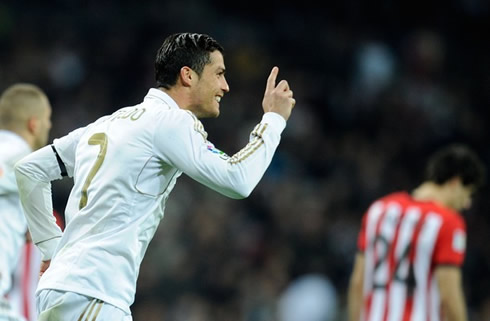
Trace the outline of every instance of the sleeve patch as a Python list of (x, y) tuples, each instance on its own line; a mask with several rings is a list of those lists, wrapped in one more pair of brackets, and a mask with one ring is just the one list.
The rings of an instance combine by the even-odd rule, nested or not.
[(453, 233), (452, 247), (454, 251), (460, 253), (464, 253), (464, 252), (466, 248), (466, 235), (464, 231), (460, 230), (455, 230)]
[(207, 150), (211, 152), (220, 156), (220, 158), (224, 159), (225, 160), (229, 159), (229, 156), (227, 154), (220, 150), (214, 147), (213, 145), (209, 144), (207, 146)]

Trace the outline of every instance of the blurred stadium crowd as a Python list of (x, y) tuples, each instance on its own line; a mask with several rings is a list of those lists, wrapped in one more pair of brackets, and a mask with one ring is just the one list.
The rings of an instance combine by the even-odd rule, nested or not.
[[(423, 1), (343, 1), (315, 6), (287, 1), (230, 3), (222, 1), (126, 1), (104, 0), (83, 2), (62, 0), (49, 2), (17, 1), (0, 3), (0, 91), (16, 81), (33, 82), (47, 91), (53, 106), (53, 139), (119, 108), (139, 102), (153, 84), (153, 65), (155, 54), (164, 38), (172, 32), (190, 31), (210, 34), (224, 46), (230, 92), (221, 103), (221, 117), (203, 121), (212, 142), (230, 155), (246, 144), (249, 133), (262, 114), (261, 103), (266, 78), (273, 65), (280, 66), (280, 77), (288, 80), (298, 102), (269, 171), (248, 200), (228, 200), (183, 176), (169, 199), (166, 213), (142, 265), (133, 312), (134, 320), (209, 321), (239, 320), (248, 321), (313, 321), (344, 320), (346, 291), (362, 213), (373, 199), (395, 190), (413, 188), (422, 179), (424, 162), (433, 149), (449, 142), (464, 142), (476, 149), (490, 168), (489, 128), (490, 124), (490, 51), (483, 30), (490, 30), (489, 5), (485, 0)], [(490, 189), (488, 184), (475, 199), (473, 208), (465, 213), (468, 227), (468, 249), (464, 272), (465, 292), (472, 321), (490, 321)], [(54, 184), (55, 209), (62, 213), (71, 185), (69, 180)]]

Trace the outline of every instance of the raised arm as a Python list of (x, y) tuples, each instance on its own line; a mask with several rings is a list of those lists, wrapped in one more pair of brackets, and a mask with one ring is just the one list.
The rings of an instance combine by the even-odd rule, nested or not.
[(280, 140), (280, 136), (285, 126), (295, 102), (290, 89), (286, 81), (281, 81), (276, 87), (275, 84), (278, 68), (274, 67), (267, 82), (263, 103), (264, 115), (261, 122), (254, 128), (250, 135), (249, 143), (237, 153), (230, 157), (216, 148), (211, 142), (207, 141), (207, 135), (198, 119), (189, 112), (178, 110), (166, 114), (164, 124), (155, 139), (154, 145), (157, 153), (164, 161), (181, 170), (195, 180), (230, 198), (245, 198), (251, 193), (262, 177), (270, 163)]

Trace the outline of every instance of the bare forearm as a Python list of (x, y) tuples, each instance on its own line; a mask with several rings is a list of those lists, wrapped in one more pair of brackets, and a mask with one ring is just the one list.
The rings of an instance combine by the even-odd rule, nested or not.
[(360, 321), (363, 296), (364, 265), (364, 257), (360, 252), (356, 257), (353, 270), (350, 281), (348, 292), (348, 301), (347, 305), (348, 319), (350, 321)]
[(467, 314), (464, 297), (461, 290), (457, 292), (450, 296), (450, 298), (443, 300), (446, 302), (442, 302), (442, 309), (447, 321), (467, 321)]
[(436, 270), (437, 278), (440, 292), (442, 312), (445, 316), (447, 321), (468, 321), (465, 301), (462, 287), (461, 272), (458, 267), (441, 267)]
[(351, 321), (359, 321), (360, 319), (361, 308), (362, 294), (362, 289), (360, 289), (351, 285), (349, 289), (348, 298), (348, 320)]

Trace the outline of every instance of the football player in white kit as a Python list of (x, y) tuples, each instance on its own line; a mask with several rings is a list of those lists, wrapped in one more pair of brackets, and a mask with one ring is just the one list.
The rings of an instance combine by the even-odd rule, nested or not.
[[(264, 112), (262, 119), (251, 132), (248, 145), (232, 156), (226, 155), (207, 140), (207, 134), (198, 118), (218, 116), (221, 98), (230, 90), (225, 75), (223, 48), (211, 37), (203, 34), (181, 33), (167, 37), (157, 54), (155, 65), (157, 88), (151, 88), (141, 104), (123, 108), (61, 138), (54, 140), (53, 144), (34, 153), (17, 163), (16, 174), (22, 201), (33, 239), (43, 254), (42, 275), (38, 288), (39, 320), (99, 320), (132, 320), (130, 307), (134, 300), (136, 284), (141, 261), (163, 215), (166, 201), (178, 178), (183, 173), (227, 197), (239, 199), (247, 197), (259, 182), (271, 161), (295, 102), (287, 81), (283, 80), (276, 85), (277, 67), (273, 68), (268, 79), (262, 104)], [(50, 182), (65, 175), (74, 177), (74, 183), (65, 212), (66, 225), (63, 234), (53, 219)]]
[[(12, 276), (16, 273), (23, 251), (26, 242), (27, 224), (20, 201), (14, 171), (14, 166), (16, 162), (31, 152), (46, 145), (51, 125), (51, 107), (48, 99), (44, 92), (35, 85), (19, 83), (11, 86), (5, 90), (0, 98), (0, 321), (9, 320), (9, 321), (24, 320), (12, 299), (14, 299), (13, 280)], [(25, 294), (30, 295), (27, 288)]]

